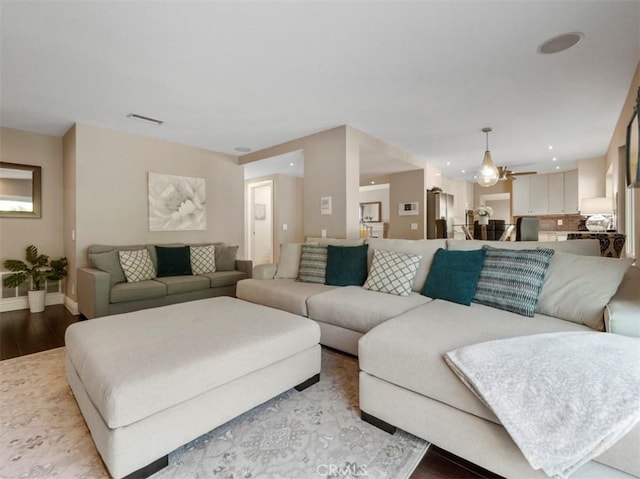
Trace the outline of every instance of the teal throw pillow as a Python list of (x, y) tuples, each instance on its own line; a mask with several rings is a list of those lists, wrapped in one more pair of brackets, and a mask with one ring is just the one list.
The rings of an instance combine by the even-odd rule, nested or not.
[(476, 289), (485, 258), (485, 249), (466, 251), (452, 251), (439, 248), (435, 254), (422, 294), (431, 298), (444, 300), (468, 306), (470, 305), (476, 293)]
[(538, 300), (547, 271), (553, 255), (555, 251), (548, 249), (522, 250), (496, 249), (485, 245), (486, 254), (477, 287), (474, 302), (509, 311), (529, 317), (534, 317)]
[(157, 259), (157, 277), (192, 275), (192, 272), (190, 256), (190, 250), (189, 246), (177, 247), (165, 247), (155, 246)]
[(328, 245), (327, 254), (327, 262), (325, 280), (326, 285), (343, 286), (347, 286), (351, 285), (362, 286), (367, 278), (367, 259), (368, 243), (360, 246), (338, 246)]

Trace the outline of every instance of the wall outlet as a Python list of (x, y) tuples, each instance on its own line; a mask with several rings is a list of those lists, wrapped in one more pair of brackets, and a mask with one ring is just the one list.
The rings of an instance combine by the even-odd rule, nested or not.
[(282, 226), (282, 230), (284, 231), (288, 230), (288, 224), (283, 224)]
[(557, 219), (557, 226), (562, 226), (563, 224), (563, 220), (561, 219)]
[(326, 229), (322, 229), (321, 232), (321, 236), (322, 238), (326, 238), (327, 237), (327, 233)]
[(418, 230), (418, 224), (416, 223), (411, 223), (411, 230)]

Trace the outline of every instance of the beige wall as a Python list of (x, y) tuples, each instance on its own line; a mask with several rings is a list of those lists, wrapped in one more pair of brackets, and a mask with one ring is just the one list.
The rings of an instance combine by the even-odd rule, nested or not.
[[(341, 126), (251, 153), (240, 157), (240, 165), (268, 158), (297, 150), (303, 150), (304, 160), (304, 236), (319, 236), (323, 228), (329, 237), (347, 237), (347, 181), (353, 181), (353, 172), (347, 170), (346, 153), (346, 126)], [(332, 199), (332, 215), (320, 215), (320, 199), (329, 195)], [(356, 180), (355, 188), (357, 197), (358, 184)], [(356, 229), (355, 236), (359, 233)]]
[[(400, 239), (422, 239), (426, 238), (425, 224), (425, 201), (426, 197), (425, 174), (425, 170), (415, 170), (390, 175), (390, 187), (389, 191), (390, 205), (390, 217), (388, 234), (389, 238)], [(419, 210), (417, 215), (402, 216), (398, 214), (398, 208), (400, 203), (410, 203), (417, 202)], [(418, 226), (416, 230), (411, 229), (411, 223), (416, 223)]]
[[(628, 93), (619, 118), (615, 127), (609, 147), (605, 156), (605, 173), (612, 165), (614, 182), (613, 187), (613, 194), (617, 196), (618, 200), (617, 204), (618, 208), (618, 224), (620, 231), (625, 232), (624, 218), (625, 214), (625, 195), (628, 190), (626, 187), (626, 166), (624, 160), (624, 155), (620, 153), (620, 147), (625, 145), (626, 141), (626, 128), (631, 116), (640, 85), (640, 62), (639, 62), (634, 75), (631, 81)], [(635, 232), (636, 230), (635, 246), (636, 258), (640, 253), (640, 189), (636, 189), (635, 193), (634, 218)], [(624, 154), (624, 147), (622, 151)]]
[[(76, 237), (75, 254), (78, 267), (86, 265), (86, 248), (92, 244), (124, 244), (222, 241), (240, 246), (239, 257), (244, 257), (244, 229), (243, 172), (235, 157), (201, 149), (81, 124), (76, 124), (74, 140), (73, 129), (65, 136), (65, 145), (76, 150), (64, 158), (71, 164), (75, 163), (75, 179), (69, 171), (69, 181), (75, 181), (75, 226)], [(207, 226), (206, 231), (162, 232), (150, 232), (148, 224), (148, 172), (206, 178)], [(75, 290), (74, 277), (68, 291)], [(70, 211), (74, 208), (69, 203), (66, 208)], [(74, 186), (70, 185), (70, 194)]]
[(36, 245), (41, 253), (47, 254), (54, 259), (65, 255), (63, 244), (63, 198), (62, 177), (63, 173), (62, 142), (61, 138), (2, 127), (0, 131), (0, 157), (1, 161), (42, 167), (42, 218), (0, 218), (0, 264), (7, 259), (23, 259), (26, 247), (32, 244)]
[(606, 175), (605, 159), (601, 157), (592, 159), (580, 160), (578, 164), (578, 192), (579, 208), (584, 198), (604, 197), (606, 193), (605, 181)]
[(69, 263), (69, 275), (67, 281), (67, 295), (74, 303), (76, 300), (76, 271), (78, 264), (76, 253), (76, 240), (75, 236), (76, 222), (76, 127), (75, 125), (62, 137), (63, 149), (63, 229), (64, 247), (65, 255), (68, 259)]

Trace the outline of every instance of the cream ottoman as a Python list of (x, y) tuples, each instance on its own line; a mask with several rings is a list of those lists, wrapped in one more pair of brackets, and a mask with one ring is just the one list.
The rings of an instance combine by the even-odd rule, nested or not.
[(97, 448), (113, 478), (146, 476), (167, 465), (169, 452), (292, 387), (303, 389), (319, 380), (321, 353), (319, 344), (320, 332), (316, 322), (289, 313), (227, 297), (218, 297), (78, 322), (68, 328), (65, 337), (67, 351), (66, 372), (69, 383)]

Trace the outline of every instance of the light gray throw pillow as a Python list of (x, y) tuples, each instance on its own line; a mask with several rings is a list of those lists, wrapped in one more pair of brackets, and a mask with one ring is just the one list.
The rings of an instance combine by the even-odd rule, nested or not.
[(297, 279), (299, 275), (299, 270), (302, 247), (302, 243), (285, 243), (280, 246), (280, 255), (276, 273), (274, 278), (279, 279)]
[(629, 258), (617, 259), (613, 258), (575, 255), (556, 251), (552, 259), (539, 296), (536, 312), (585, 325), (596, 330), (604, 330), (604, 308), (616, 291), (633, 260)]

